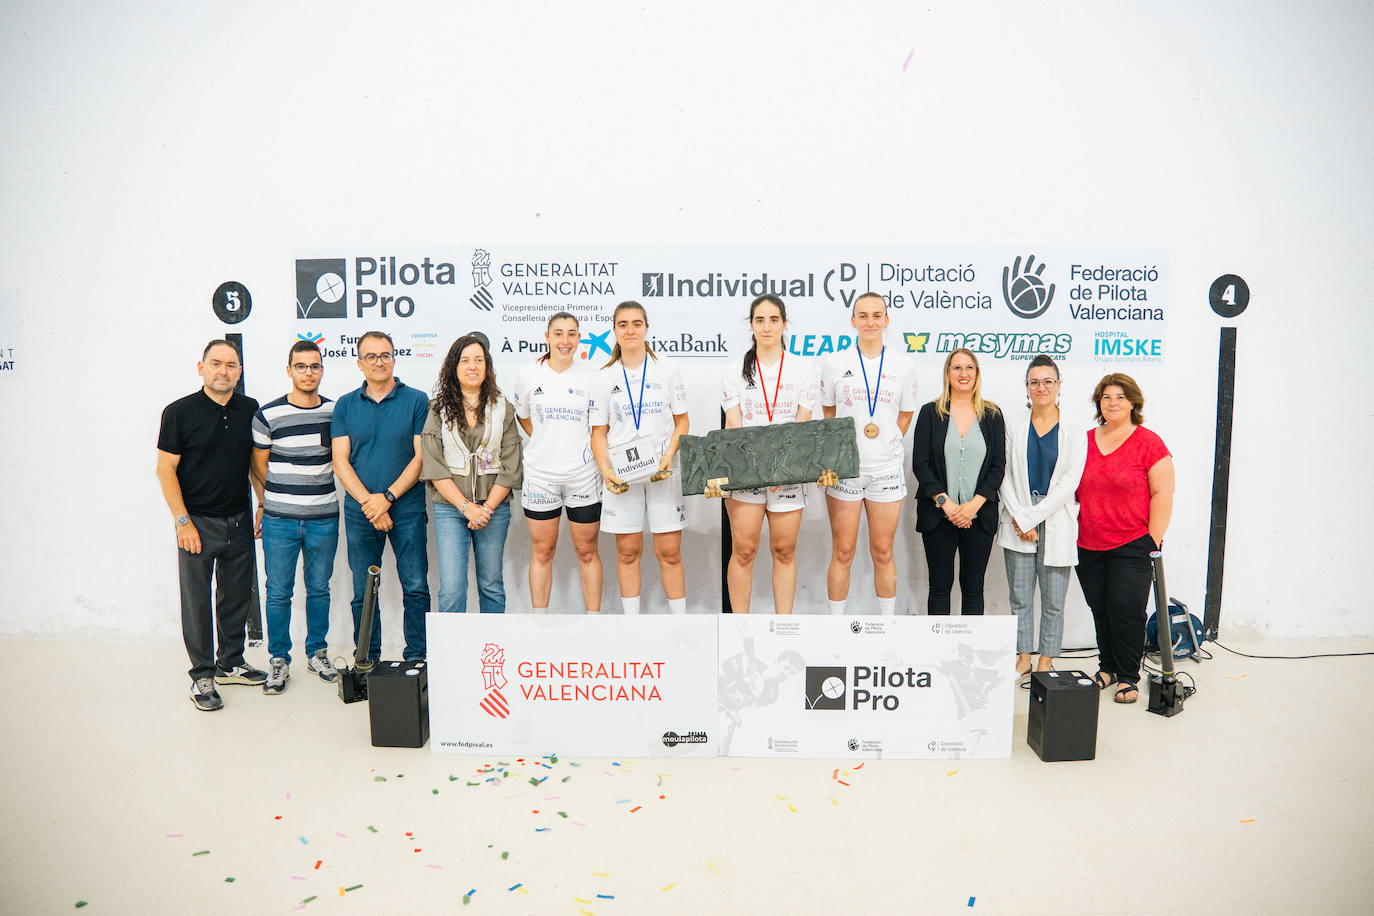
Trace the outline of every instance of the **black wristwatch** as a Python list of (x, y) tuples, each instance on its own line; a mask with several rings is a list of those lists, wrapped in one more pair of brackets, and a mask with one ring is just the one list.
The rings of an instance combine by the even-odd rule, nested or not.
[(389, 488), (384, 490), (384, 496), (389, 504), (394, 504), (397, 498), (395, 495), (393, 495)]
[(942, 508), (945, 502), (949, 501), (949, 498), (944, 494), (939, 494), (935, 499), (935, 503), (938, 507)]

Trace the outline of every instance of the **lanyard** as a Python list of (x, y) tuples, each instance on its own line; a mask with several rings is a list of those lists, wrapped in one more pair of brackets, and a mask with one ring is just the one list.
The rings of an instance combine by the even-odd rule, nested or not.
[(640, 426), (644, 402), (643, 396), (645, 381), (647, 377), (648, 360), (649, 358), (646, 353), (645, 361), (642, 366), (641, 385), (639, 397), (639, 405), (637, 409), (634, 399), (631, 395), (627, 372), (622, 361), (622, 374), (625, 381), (626, 397), (630, 404), (630, 408), (636, 432), (640, 431)]
[(763, 379), (761, 365), (756, 354), (755, 358), (760, 388), (763, 394), (764, 404), (770, 424), (772, 423), (774, 412), (780, 392), (783, 367), (783, 362), (785, 358), (785, 348), (780, 357), (778, 373), (772, 404), (770, 405), (765, 385)]
[(872, 418), (876, 410), (881, 382), (881, 372), (885, 356), (885, 344), (880, 354), (880, 359), (876, 382), (870, 391), (863, 354), (858, 352), (861, 368), (864, 377), (869, 416)]

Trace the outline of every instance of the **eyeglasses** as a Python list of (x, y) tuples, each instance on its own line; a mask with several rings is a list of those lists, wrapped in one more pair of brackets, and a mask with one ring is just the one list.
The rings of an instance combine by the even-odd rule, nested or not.
[(1026, 382), (1026, 387), (1030, 390), (1051, 390), (1059, 384), (1059, 380), (1053, 379), (1042, 380), (1034, 379)]
[(394, 356), (394, 352), (386, 352), (365, 354), (360, 358), (365, 362), (371, 365), (393, 361)]
[(310, 364), (292, 363), (291, 368), (295, 371), (300, 373), (315, 372), (322, 372), (323, 367), (320, 363)]

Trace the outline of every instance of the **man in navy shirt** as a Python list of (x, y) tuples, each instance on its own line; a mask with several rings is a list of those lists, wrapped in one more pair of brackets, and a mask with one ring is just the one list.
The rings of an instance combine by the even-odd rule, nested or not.
[[(348, 557), (354, 588), (352, 603), (355, 644), (368, 636), (359, 632), (368, 567), (380, 564), (386, 539), (391, 542), (403, 595), (404, 659), (423, 660), (426, 653), (425, 615), (431, 602), (427, 579), (427, 520), (424, 490), (416, 485), (422, 465), (420, 441), (429, 406), (428, 396), (394, 377), (394, 347), (390, 336), (378, 330), (364, 333), (357, 342), (358, 366), (365, 380), (363, 385), (337, 399), (332, 418), (333, 468), (346, 493), (344, 515)], [(369, 640), (369, 660), (381, 657), (380, 604)]]
[[(158, 441), (157, 476), (176, 528), (183, 636), (191, 663), (191, 700), (198, 710), (213, 711), (223, 706), (215, 684), (263, 685), (267, 675), (245, 663), (245, 632), (253, 582), (255, 529), (249, 493), (252, 419), (259, 404), (235, 391), (243, 371), (237, 347), (219, 338), (208, 343), (196, 368), (203, 381), (202, 389), (171, 404), (163, 411)], [(261, 503), (262, 483), (255, 477), (251, 481)], [(212, 614), (211, 579), (216, 585)]]

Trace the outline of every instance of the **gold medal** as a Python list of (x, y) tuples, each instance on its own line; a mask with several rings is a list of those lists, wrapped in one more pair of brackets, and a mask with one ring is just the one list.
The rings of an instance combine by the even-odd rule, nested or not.
[(871, 422), (864, 427), (864, 433), (868, 438), (872, 439), (877, 437), (879, 433), (879, 427), (874, 423)]

